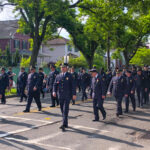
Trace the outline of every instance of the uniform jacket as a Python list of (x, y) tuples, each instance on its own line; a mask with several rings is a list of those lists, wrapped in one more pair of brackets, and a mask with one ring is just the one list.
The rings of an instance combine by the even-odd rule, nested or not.
[(111, 81), (109, 86), (108, 91), (109, 92), (114, 93), (112, 94), (116, 97), (123, 97), (125, 93), (126, 85), (126, 81), (125, 77), (121, 76), (117, 77), (116, 75), (115, 77), (113, 77)]
[(59, 73), (56, 69), (55, 71), (51, 72), (50, 73), (48, 77), (48, 83), (47, 83), (49, 87), (50, 91), (52, 91), (54, 82), (56, 77)]
[(99, 99), (103, 98), (102, 97), (103, 94), (105, 96), (107, 91), (106, 88), (106, 83), (104, 79), (105, 78), (102, 78), (99, 74), (96, 78), (92, 78), (91, 86), (92, 92), (92, 98), (97, 99), (101, 98)]
[(26, 72), (21, 73), (18, 77), (17, 82), (17, 83), (20, 88), (26, 87), (28, 75)]
[(77, 88), (78, 82), (78, 75), (75, 71), (74, 73), (71, 73), (71, 74), (76, 85)]
[(85, 88), (90, 85), (91, 78), (89, 74), (87, 73), (82, 73), (81, 78), (81, 85), (84, 89)]
[(53, 88), (53, 92), (58, 93), (58, 98), (61, 99), (68, 99), (70, 100), (74, 94), (75, 96), (76, 94), (76, 85), (71, 74), (67, 72), (66, 72), (64, 77), (61, 72), (58, 76), (57, 74), (57, 76), (54, 83)]
[(135, 76), (136, 88), (146, 88), (147, 86), (147, 84), (145, 78), (143, 74), (141, 75), (136, 74), (138, 75)]
[(9, 74), (6, 73), (2, 74), (2, 87), (4, 91), (8, 86), (9, 88), (9, 80), (8, 75)]
[(44, 74), (43, 72), (39, 72), (39, 85), (41, 89), (43, 86)]

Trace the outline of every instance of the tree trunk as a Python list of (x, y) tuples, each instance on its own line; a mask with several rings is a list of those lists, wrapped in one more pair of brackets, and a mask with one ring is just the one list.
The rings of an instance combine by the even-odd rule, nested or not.
[(93, 60), (94, 56), (90, 57), (86, 57), (86, 59), (90, 70), (93, 66)]
[(110, 39), (108, 35), (107, 42), (107, 69), (110, 69), (110, 62), (111, 64), (110, 55)]
[(37, 62), (37, 58), (39, 53), (40, 47), (41, 44), (37, 41), (39, 40), (34, 40), (33, 48), (31, 57), (30, 66), (35, 66)]
[(125, 49), (123, 52), (123, 53), (125, 60), (126, 65), (125, 63), (126, 68), (130, 67), (129, 66), (129, 61), (130, 61), (127, 53)]

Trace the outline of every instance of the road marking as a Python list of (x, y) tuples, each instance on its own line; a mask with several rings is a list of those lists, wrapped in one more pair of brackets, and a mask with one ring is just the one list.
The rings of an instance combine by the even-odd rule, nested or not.
[(100, 133), (107, 133), (111, 131), (96, 129), (98, 128), (93, 128), (85, 126), (77, 125), (71, 125), (71, 127), (78, 129), (80, 128), (85, 129), (97, 131), (100, 131)]
[[(40, 112), (36, 109), (34, 109), (32, 110), (28, 113), (20, 112), (14, 114), (13, 116), (21, 115), (35, 113)], [(52, 110), (53, 109), (60, 108), (60, 106), (55, 106), (57, 107), (46, 107), (42, 108), (42, 111)], [(93, 100), (91, 99), (89, 99), (83, 102), (84, 101), (76, 101), (76, 104), (80, 104), (90, 102)], [(72, 105), (72, 104), (71, 103), (71, 105)]]
[[(0, 118), (7, 119), (7, 118), (14, 119), (18, 119), (28, 121), (33, 121), (47, 123), (51, 123), (51, 122), (43, 120), (32, 119), (28, 118), (24, 118), (11, 116), (0, 116)], [(49, 119), (50, 121), (50, 118)]]
[(50, 123), (45, 123), (41, 125), (34, 125), (30, 127), (25, 127), (27, 128), (20, 129), (13, 131), (2, 134), (0, 134), (0, 138), (1, 138), (14, 134), (16, 134), (24, 132), (37, 128), (48, 125), (55, 123), (56, 122), (48, 122)]
[(29, 140), (24, 140), (13, 138), (5, 137), (5, 139), (10, 140), (16, 141), (28, 144), (35, 144), (41, 146), (43, 146), (51, 148), (55, 148), (65, 150), (72, 150), (72, 149), (67, 147), (57, 146), (48, 144), (44, 144), (37, 142), (39, 141)]

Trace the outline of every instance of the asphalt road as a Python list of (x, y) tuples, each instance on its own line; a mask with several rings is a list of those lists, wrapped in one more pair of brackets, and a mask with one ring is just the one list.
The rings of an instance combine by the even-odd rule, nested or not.
[[(78, 96), (78, 100), (76, 105), (70, 105), (69, 120), (69, 127), (66, 132), (62, 132), (59, 128), (62, 120), (59, 106), (56, 108), (50, 108), (50, 98), (48, 95), (42, 102), (43, 108), (41, 112), (37, 112), (37, 108), (35, 103), (32, 104), (31, 113), (25, 113), (21, 112), (25, 109), (26, 102), (20, 103), (18, 98), (13, 98), (7, 99), (7, 105), (0, 105), (0, 150), (61, 150), (150, 150), (149, 144), (150, 138), (150, 106), (146, 106), (142, 109), (138, 108), (136, 112), (132, 112), (132, 108), (130, 106), (130, 113), (126, 114), (119, 118), (116, 117), (116, 102), (110, 98), (106, 99), (104, 106), (105, 106), (107, 113), (107, 117), (105, 121), (93, 122), (92, 121), (94, 118), (93, 113), (92, 100), (85, 101), (84, 103), (80, 101), (80, 96)], [(100, 118), (102, 118), (101, 115), (100, 113)]]

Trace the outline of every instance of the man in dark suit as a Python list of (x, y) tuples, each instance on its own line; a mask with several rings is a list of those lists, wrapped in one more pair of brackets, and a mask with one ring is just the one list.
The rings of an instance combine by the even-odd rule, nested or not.
[(98, 110), (100, 110), (102, 114), (103, 118), (104, 121), (106, 117), (106, 112), (103, 106), (104, 100), (105, 99), (107, 90), (106, 85), (105, 78), (104, 78), (98, 74), (96, 68), (95, 70), (94, 68), (90, 70), (92, 76), (92, 80), (91, 85), (92, 90), (93, 106), (95, 119), (92, 121), (99, 121), (99, 117)]
[(48, 90), (49, 88), (51, 96), (52, 104), (50, 107), (55, 107), (57, 105), (58, 107), (59, 103), (57, 93), (55, 98), (53, 95), (53, 85), (56, 77), (59, 73), (56, 69), (55, 65), (51, 65), (50, 67), (51, 71), (48, 77), (47, 88)]
[(35, 67), (31, 67), (30, 70), (31, 73), (28, 75), (27, 87), (28, 91), (28, 98), (26, 108), (23, 112), (30, 112), (30, 109), (33, 98), (34, 98), (36, 103), (38, 107), (38, 110), (41, 111), (41, 107), (40, 96), (40, 90), (39, 79), (39, 75), (36, 71), (36, 68)]
[(17, 89), (18, 87), (20, 91), (20, 102), (22, 102), (24, 97), (26, 99), (27, 99), (27, 95), (25, 94), (25, 90), (27, 83), (28, 74), (25, 72), (25, 68), (22, 67), (20, 70), (20, 71), (17, 81), (17, 87), (18, 85)]
[(57, 94), (55, 93), (58, 93), (59, 103), (60, 101), (60, 106), (62, 114), (63, 120), (62, 126), (60, 128), (63, 130), (61, 131), (65, 131), (65, 128), (69, 127), (68, 126), (68, 119), (69, 107), (70, 101), (71, 99), (75, 100), (76, 98), (76, 85), (71, 74), (67, 72), (67, 64), (62, 64), (61, 67), (61, 73), (58, 75), (57, 76), (54, 83), (53, 88), (53, 95), (55, 98)]
[(2, 104), (6, 104), (5, 92), (7, 88), (8, 90), (9, 86), (9, 79), (7, 73), (5, 72), (6, 70), (7, 69), (3, 68), (1, 70), (2, 77), (1, 75), (2, 80), (2, 84), (1, 82), (2, 86), (2, 95), (1, 102)]
[(113, 95), (115, 98), (117, 102), (117, 114), (116, 112), (117, 117), (118, 117), (123, 114), (122, 109), (122, 100), (125, 94), (126, 84), (126, 80), (124, 76), (123, 76), (121, 72), (123, 71), (119, 70), (117, 71), (116, 72), (116, 76), (113, 77), (110, 83), (108, 90), (108, 94), (111, 95), (112, 92), (113, 94)]

